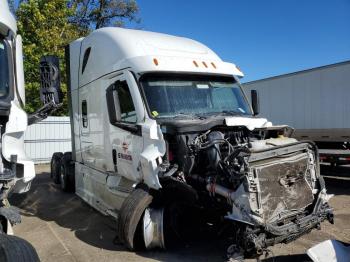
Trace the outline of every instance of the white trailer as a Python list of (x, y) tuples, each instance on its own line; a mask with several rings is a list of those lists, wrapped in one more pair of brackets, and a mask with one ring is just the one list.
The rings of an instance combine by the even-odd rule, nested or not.
[(283, 123), (287, 124), (295, 129), (294, 136), (298, 139), (315, 141), (321, 150), (321, 160), (327, 160), (333, 163), (345, 164), (350, 162), (350, 90), (349, 86), (350, 80), (350, 61), (343, 62), (292, 73), (259, 80), (246, 83), (242, 86), (248, 95), (251, 90), (258, 90), (260, 97), (261, 114), (267, 117), (275, 124)]
[(234, 237), (237, 250), (247, 255), (260, 254), (269, 246), (281, 242), (288, 242), (310, 231), (326, 219), (332, 222), (332, 211), (329, 206), (325, 186), (319, 172), (318, 158), (314, 144), (289, 138), (290, 130), (289, 126), (273, 126), (267, 119), (254, 117), (258, 112), (257, 95), (253, 92), (251, 107), (242, 91), (239, 80), (244, 75), (234, 64), (223, 62), (210, 48), (190, 39), (151, 32), (116, 28), (105, 28), (92, 32), (89, 36), (72, 42), (66, 49), (70, 112), (72, 132), (72, 152), (54, 154), (52, 160), (52, 176), (64, 191), (73, 191), (84, 200), (103, 214), (115, 217), (118, 222), (118, 238), (131, 250), (143, 246), (149, 248), (166, 246), (171, 235), (178, 236), (184, 230), (209, 225)]

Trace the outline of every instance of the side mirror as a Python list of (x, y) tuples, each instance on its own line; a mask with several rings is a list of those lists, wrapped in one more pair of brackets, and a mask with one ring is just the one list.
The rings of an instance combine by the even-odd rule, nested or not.
[(260, 113), (260, 109), (259, 98), (257, 90), (251, 90), (251, 101), (252, 105), (253, 113), (254, 116), (258, 115)]
[(106, 89), (106, 98), (108, 111), (110, 123), (114, 125), (115, 123), (120, 121), (121, 119), (121, 114), (120, 103), (118, 93), (118, 83), (120, 83), (120, 81), (117, 81), (117, 82), (110, 86)]
[(59, 61), (58, 57), (54, 56), (43, 56), (40, 61), (40, 77), (41, 83), (40, 94), (40, 98), (43, 103), (46, 104), (53, 102), (54, 104), (58, 104), (62, 103), (63, 95), (60, 84), (60, 72)]

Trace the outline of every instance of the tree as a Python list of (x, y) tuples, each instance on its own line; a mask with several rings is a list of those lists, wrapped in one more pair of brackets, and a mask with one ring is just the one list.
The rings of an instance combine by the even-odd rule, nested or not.
[(108, 26), (124, 26), (126, 21), (130, 21), (138, 23), (141, 22), (137, 15), (139, 10), (137, 4), (135, 0), (70, 0), (70, 6), (76, 9), (76, 13), (71, 17), (70, 21), (78, 26), (87, 30), (100, 28)]
[[(23, 36), (24, 56), (24, 65), (26, 85), (26, 111), (31, 114), (42, 106), (39, 95), (40, 83), (39, 66), (40, 58), (45, 55), (55, 55), (59, 57), (61, 62), (62, 88), (64, 95), (63, 107), (54, 114), (57, 115), (68, 115), (66, 76), (64, 58), (64, 48), (67, 44), (76, 39), (86, 35), (93, 29), (111, 25), (116, 26), (123, 26), (127, 20), (136, 22), (140, 22), (137, 17), (138, 9), (135, 0), (23, 0), (17, 1), (11, 0), (12, 6), (16, 14), (18, 22), (18, 31)], [(18, 7), (14, 6), (16, 1)]]
[(59, 115), (67, 115), (67, 88), (65, 82), (64, 48), (68, 43), (81, 36), (81, 31), (74, 25), (68, 22), (69, 18), (73, 15), (75, 10), (68, 7), (67, 0), (28, 0), (21, 3), (16, 12), (18, 23), (18, 32), (23, 36), (24, 56), (24, 65), (26, 84), (26, 96), (27, 100), (26, 111), (30, 114), (42, 106), (39, 95), (40, 83), (39, 66), (40, 58), (44, 55), (57, 55), (61, 60), (62, 89), (65, 98), (63, 102), (63, 107), (54, 114)]

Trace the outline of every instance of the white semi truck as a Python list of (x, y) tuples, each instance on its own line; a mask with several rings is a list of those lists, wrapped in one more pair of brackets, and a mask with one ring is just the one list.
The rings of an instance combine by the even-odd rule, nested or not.
[(239, 80), (244, 75), (234, 64), (223, 62), (214, 52), (204, 45), (189, 39), (151, 32), (114, 28), (104, 28), (93, 32), (88, 36), (72, 42), (66, 49), (70, 112), (72, 132), (72, 152), (54, 154), (52, 160), (52, 175), (65, 191), (73, 191), (84, 200), (103, 214), (116, 217), (119, 240), (132, 250), (142, 247), (149, 249), (156, 247), (165, 248), (171, 238), (195, 227), (209, 226), (235, 239), (229, 251), (238, 250), (246, 255), (261, 254), (269, 246), (282, 242), (289, 242), (317, 227), (326, 219), (333, 223), (332, 211), (329, 206), (325, 185), (320, 175), (317, 148), (312, 142), (301, 142), (289, 137), (293, 130), (287, 126), (273, 126), (267, 119), (255, 117), (259, 110), (257, 92), (252, 91), (252, 105), (249, 104), (241, 88)]
[[(12, 226), (21, 222), (21, 217), (18, 209), (10, 205), (8, 198), (11, 193), (24, 193), (29, 191), (32, 182), (35, 176), (34, 162), (26, 156), (24, 149), (24, 135), (28, 125), (44, 118), (53, 110), (59, 106), (59, 89), (50, 88), (46, 88), (42, 90), (41, 95), (46, 102), (45, 106), (32, 115), (27, 115), (24, 110), (25, 102), (25, 93), (22, 46), (22, 40), (21, 36), (17, 34), (16, 20), (10, 11), (6, 0), (0, 0), (0, 130), (1, 134), (0, 139), (0, 151), (1, 155), (0, 160), (0, 260), (8, 262), (29, 262), (40, 261), (34, 249), (28, 242), (15, 236), (11, 236), (13, 233)], [(49, 67), (46, 67), (48, 61), (42, 61), (41, 69), (43, 72)], [(51, 80), (56, 79), (53, 72), (49, 72), (45, 75)], [(50, 65), (49, 69), (57, 71), (57, 69)], [(42, 78), (44, 84), (46, 78)]]

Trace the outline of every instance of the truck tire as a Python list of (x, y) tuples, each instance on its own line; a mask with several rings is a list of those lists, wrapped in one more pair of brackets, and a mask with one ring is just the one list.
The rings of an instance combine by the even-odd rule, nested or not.
[(50, 165), (51, 165), (51, 171), (50, 175), (53, 180), (55, 184), (59, 184), (60, 183), (60, 179), (61, 159), (63, 157), (63, 153), (61, 152), (55, 152), (52, 157)]
[(35, 250), (31, 244), (25, 240), (17, 237), (4, 234), (0, 234), (0, 261), (9, 262), (38, 262), (40, 261), (38, 256)]
[(136, 250), (140, 249), (144, 245), (141, 231), (140, 222), (146, 208), (152, 203), (153, 197), (149, 193), (142, 189), (138, 188), (131, 193), (124, 201), (120, 210), (120, 214), (118, 218), (118, 226), (117, 228), (119, 240), (130, 250)]
[(74, 163), (72, 163), (72, 153), (70, 152), (66, 152), (65, 154), (64, 152), (61, 163), (60, 179), (61, 189), (66, 192), (74, 192), (75, 190), (75, 180), (74, 167)]

